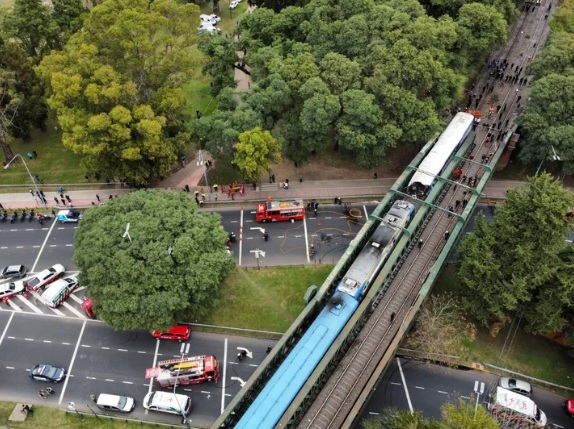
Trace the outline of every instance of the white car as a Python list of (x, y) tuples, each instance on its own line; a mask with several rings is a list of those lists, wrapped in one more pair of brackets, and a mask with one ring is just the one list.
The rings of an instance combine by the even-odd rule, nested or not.
[(54, 281), (63, 275), (65, 271), (65, 269), (61, 264), (57, 264), (43, 271), (31, 279), (24, 283), (29, 290), (35, 291), (41, 288)]
[(220, 33), (221, 31), (220, 29), (210, 24), (202, 23), (198, 29), (198, 33), (199, 35)]
[(238, 0), (234, 0), (230, 3), (229, 7), (230, 9), (234, 9), (237, 8), (240, 2)]
[(216, 23), (217, 23), (221, 21), (221, 17), (218, 16), (214, 14), (208, 16), (211, 18), (211, 22)]
[(23, 281), (17, 281), (13, 282), (4, 283), (0, 285), (0, 300), (8, 299), (15, 295), (16, 295), (24, 291), (25, 286)]
[(201, 13), (200, 18), (202, 24), (209, 24), (214, 26), (216, 24), (221, 21), (220, 17), (214, 14), (210, 15), (202, 14)]
[(532, 392), (532, 386), (527, 382), (521, 380), (505, 377), (501, 377), (499, 380), (498, 385), (503, 388), (522, 395), (527, 396), (531, 396)]

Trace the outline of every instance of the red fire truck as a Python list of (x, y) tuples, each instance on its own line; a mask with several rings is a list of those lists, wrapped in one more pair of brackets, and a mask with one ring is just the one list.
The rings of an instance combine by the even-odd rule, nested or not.
[(155, 378), (160, 387), (168, 388), (181, 385), (198, 384), (211, 381), (216, 382), (219, 380), (220, 374), (219, 364), (215, 356), (208, 356), (204, 355), (198, 356), (172, 359), (158, 362), (158, 367), (146, 369), (145, 379)]
[(272, 201), (271, 199), (265, 203), (258, 203), (256, 211), (256, 222), (271, 222), (297, 220), (303, 220), (305, 216), (305, 208), (302, 200), (280, 201)]

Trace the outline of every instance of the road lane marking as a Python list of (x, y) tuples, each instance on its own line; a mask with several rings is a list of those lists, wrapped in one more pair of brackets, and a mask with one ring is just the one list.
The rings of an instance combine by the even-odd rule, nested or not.
[(11, 300), (13, 299), (9, 299), (8, 301), (8, 305), (15, 311), (22, 312), (23, 310), (17, 305)]
[(425, 388), (424, 387), (416, 386), (415, 387), (415, 388), (421, 390), (425, 390)]
[(77, 310), (68, 303), (65, 301), (61, 304), (65, 307), (79, 318), (82, 319), (86, 319), (86, 317), (84, 314)]
[(84, 303), (82, 302), (84, 301), (75, 294), (72, 294), (68, 296), (76, 302), (76, 303), (80, 304)]
[(397, 357), (397, 362), (405, 392), (406, 398), (409, 406), (409, 410), (410, 410), (412, 414), (414, 411), (411, 401), (403, 371), (401, 365), (400, 360), (401, 359)]
[[(39, 314), (44, 314), (42, 311), (35, 306), (29, 302), (29, 300), (20, 295), (17, 295), (17, 297), (20, 301), (26, 305), (36, 313)], [(31, 293), (34, 295), (34, 292)]]
[(137, 351), (137, 353), (143, 354), (147, 354), (147, 352), (145, 351)]
[(58, 404), (61, 405), (62, 401), (64, 397), (67, 385), (70, 377), (71, 377), (72, 371), (77, 353), (80, 346), (83, 335), (86, 325), (85, 319), (82, 324), (82, 327), (76, 343), (76, 344), (70, 363), (68, 367), (67, 376), (65, 379), (60, 397)]
[(133, 383), (134, 382), (126, 381), (122, 381), (123, 384), (128, 384), (132, 385)]
[(303, 218), (304, 233), (305, 241), (305, 245), (307, 261), (308, 263), (312, 262), (310, 260), (309, 241), (308, 238), (308, 234), (306, 222), (306, 218)]
[(28, 341), (34, 341), (34, 339), (32, 338), (26, 338), (23, 340)]
[(241, 266), (242, 262), (242, 251), (243, 231), (243, 224), (244, 220), (243, 215), (244, 211), (242, 207), (240, 213), (240, 219), (239, 240), (239, 250), (238, 265)]
[(438, 391), (438, 393), (448, 395), (448, 392), (440, 391)]
[(115, 382), (115, 380), (113, 379), (105, 379), (105, 381), (110, 382)]
[[(222, 414), (225, 408), (225, 400), (226, 392), (225, 394), (226, 384), (226, 373), (227, 365), (224, 365), (223, 369), (222, 390), (221, 411), (220, 411)], [(227, 362), (228, 343), (228, 339), (226, 338), (225, 337), (224, 344), (224, 355), (223, 362)]]
[(52, 341), (50, 340), (43, 340), (44, 343), (52, 343)]
[(128, 350), (126, 349), (116, 349), (119, 351), (124, 352), (128, 352)]
[(391, 382), (390, 384), (392, 385), (401, 386), (401, 383)]
[(15, 313), (13, 312), (12, 312), (6, 325), (0, 337), (0, 345), (1, 345), (3, 341), (9, 327), (13, 318)]
[(82, 344), (81, 347), (86, 348), (91, 348), (91, 346), (90, 345)]
[[(45, 246), (50, 236), (52, 231), (56, 224), (56, 219), (54, 219), (54, 221), (51, 226), (47, 233), (44, 241), (35, 261), (31, 270), (33, 272), (35, 272), (36, 266), (43, 252)], [(61, 404), (62, 397), (60, 398), (60, 402)]]
[(104, 350), (110, 350), (110, 347), (102, 346), (101, 349)]
[(65, 314), (61, 311), (55, 308), (48, 307), (50, 310), (59, 316), (65, 316)]

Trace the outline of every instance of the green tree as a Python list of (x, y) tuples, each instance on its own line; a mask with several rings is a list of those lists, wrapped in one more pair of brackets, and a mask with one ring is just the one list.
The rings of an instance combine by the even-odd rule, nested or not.
[[(47, 107), (44, 96), (45, 87), (34, 71), (34, 61), (27, 55), (19, 41), (14, 40), (4, 41), (0, 36), (0, 72), (2, 76), (2, 89), (0, 94), (1, 125), (5, 133), (17, 138), (29, 138), (31, 129), (36, 128), (44, 129), (47, 118)], [(6, 159), (10, 155), (5, 152)]]
[(377, 417), (366, 419), (361, 422), (361, 429), (439, 429), (439, 422), (433, 419), (425, 419), (420, 411), (411, 412), (408, 410), (399, 410), (392, 408), (388, 408), (384, 410), (382, 417)]
[(244, 132), (239, 135), (239, 140), (235, 148), (236, 152), (235, 157), (233, 162), (239, 169), (246, 180), (258, 180), (264, 171), (270, 171), (271, 163), (277, 163), (281, 161), (281, 144), (267, 131), (263, 131), (258, 127), (248, 131)]
[(551, 74), (570, 75), (574, 72), (574, 34), (566, 32), (558, 32), (552, 37), (547, 45), (534, 59), (529, 67), (529, 71), (539, 79)]
[(51, 85), (51, 93), (48, 102), (57, 115), (63, 134), (63, 145), (84, 156), (82, 162), (87, 171), (100, 171), (108, 176), (117, 177), (143, 185), (155, 178), (169, 174), (190, 135), (185, 128), (186, 100), (181, 87), (191, 76), (196, 65), (191, 52), (198, 24), (199, 7), (191, 4), (181, 5), (174, 0), (156, 0), (150, 4), (148, 0), (106, 0), (87, 16), (83, 30), (71, 37), (64, 51), (46, 57), (36, 71)]
[(82, 0), (52, 0), (53, 9), (52, 16), (55, 22), (59, 26), (61, 41), (65, 44), (68, 40), (70, 36), (78, 31), (82, 28), (82, 15), (89, 12)]
[(489, 413), (484, 406), (476, 406), (472, 397), (471, 401), (459, 400), (458, 404), (446, 403), (441, 407), (441, 412), (442, 418), (440, 424), (440, 429), (499, 429), (498, 423)]
[(3, 29), (9, 36), (19, 40), (29, 56), (37, 60), (41, 58), (52, 49), (61, 49), (61, 42), (57, 24), (53, 19), (47, 6), (40, 0), (15, 0), (13, 10), (4, 16), (3, 25)]
[[(183, 192), (138, 191), (88, 210), (80, 224), (76, 236), (74, 260), (80, 271), (80, 283), (88, 286), (89, 294), (94, 300), (98, 317), (116, 329), (141, 329), (150, 330), (167, 328), (185, 317), (189, 320), (195, 320), (204, 316), (217, 300), (222, 281), (233, 267), (234, 261), (224, 247), (226, 233), (221, 226), (219, 215), (211, 213), (198, 213), (196, 204)], [(123, 234), (128, 224), (129, 228), (128, 234)]]
[(506, 42), (508, 31), (508, 25), (502, 14), (493, 7), (479, 3), (473, 2), (460, 7), (457, 23), (459, 27), (459, 35), (461, 47), (467, 52), (470, 60), (479, 60), (483, 54), (501, 45)]
[[(550, 74), (536, 81), (533, 85), (529, 96), (530, 100), (526, 107), (524, 114), (519, 117), (519, 123), (522, 127), (524, 137), (521, 145), (520, 156), (521, 160), (528, 164), (535, 165), (542, 161), (548, 160), (546, 168), (558, 167), (568, 174), (574, 173), (574, 122), (571, 115), (565, 112), (574, 112), (574, 75), (568, 75)], [(561, 163), (552, 163), (556, 153), (560, 158)]]
[[(476, 229), (462, 241), (459, 248), (460, 260), (459, 275), (462, 286), (461, 292), (465, 306), (471, 316), (483, 324), (504, 324), (515, 314), (523, 315), (527, 325), (539, 331), (549, 331), (556, 328), (557, 317), (537, 313), (549, 310), (556, 311), (561, 302), (565, 308), (572, 297), (570, 282), (552, 282), (551, 280), (563, 275), (564, 263), (560, 258), (565, 246), (565, 240), (571, 231), (571, 226), (565, 216), (574, 205), (574, 194), (562, 187), (561, 183), (552, 179), (547, 173), (529, 179), (528, 186), (508, 190), (506, 204), (497, 210), (494, 224), (490, 227), (480, 216), (477, 220)], [(547, 298), (557, 303), (554, 308)], [(543, 327), (543, 321), (548, 321), (548, 325)]]

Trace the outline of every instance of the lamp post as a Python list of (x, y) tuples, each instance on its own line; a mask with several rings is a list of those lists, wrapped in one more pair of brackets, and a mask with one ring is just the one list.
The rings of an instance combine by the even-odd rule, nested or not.
[[(176, 390), (178, 383), (180, 373), (184, 358), (189, 352), (190, 347), (190, 343), (182, 343), (180, 349), (181, 357), (180, 361), (180, 365), (178, 366), (178, 370), (176, 374), (176, 380), (174, 384), (174, 388), (173, 391), (174, 395), (176, 394)], [(177, 396), (175, 396), (177, 401), (178, 405), (182, 413), (183, 421), (186, 425), (188, 429), (192, 429), (191, 428), (186, 415), (185, 416), (185, 411), (182, 407)]]
[(476, 416), (478, 405), (480, 395), (484, 394), (485, 388), (485, 383), (483, 382), (475, 381), (474, 388), (474, 392), (477, 396), (475, 408), (474, 420)]
[(211, 195), (207, 177), (207, 168), (203, 159), (203, 157), (202, 150), (200, 150), (199, 149), (197, 166), (205, 166), (203, 173), (204, 173), (204, 178), (206, 187), (208, 191), (208, 198), (211, 203)]
[(4, 169), (8, 169), (11, 164), (15, 161), (17, 157), (20, 157), (25, 167), (34, 186), (36, 193), (36, 195), (45, 206), (47, 206), (46, 200), (42, 198), (40, 192), (38, 188), (35, 180), (33, 176), (28, 168), (26, 163), (24, 159), (20, 154), (16, 154), (4, 167)]
[(543, 158), (540, 163), (535, 174), (536, 177), (539, 173), (540, 169), (541, 169), (550, 149), (552, 149), (553, 154), (552, 156), (552, 160), (555, 161), (561, 161), (560, 157), (556, 152), (553, 146), (551, 144), (546, 150), (544, 154)]

